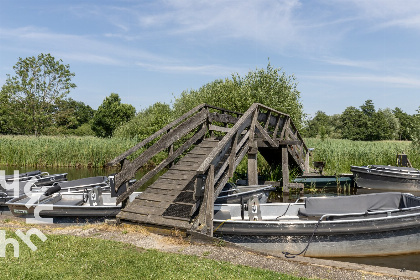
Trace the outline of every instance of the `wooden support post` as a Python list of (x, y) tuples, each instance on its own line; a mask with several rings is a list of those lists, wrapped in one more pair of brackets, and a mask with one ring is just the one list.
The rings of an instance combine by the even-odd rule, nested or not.
[(250, 143), (248, 154), (248, 185), (258, 185), (258, 173), (257, 158), (258, 150), (256, 141), (252, 143)]
[(213, 235), (213, 226), (214, 204), (214, 174), (215, 170), (214, 169), (214, 165), (210, 165), (208, 176), (206, 182), (205, 191), (205, 195), (204, 197), (206, 205), (206, 227), (207, 235), (212, 237)]
[(258, 175), (257, 162), (258, 146), (257, 141), (254, 140), (256, 123), (257, 123), (258, 119), (258, 115), (259, 113), (257, 108), (253, 114), (252, 121), (250, 129), (249, 140), (248, 161), (248, 185), (257, 185), (258, 183)]
[(305, 157), (304, 172), (305, 173), (310, 173), (309, 166), (309, 161), (310, 153), (307, 149)]
[(234, 137), (232, 146), (231, 151), (229, 158), (229, 170), (228, 177), (232, 178), (235, 170), (235, 164), (236, 154), (238, 139), (240, 134), (238, 133), (236, 133)]
[(288, 185), (289, 183), (289, 170), (288, 155), (288, 151), (287, 146), (283, 146), (282, 149), (282, 166), (283, 184), (283, 194), (285, 193), (289, 193)]

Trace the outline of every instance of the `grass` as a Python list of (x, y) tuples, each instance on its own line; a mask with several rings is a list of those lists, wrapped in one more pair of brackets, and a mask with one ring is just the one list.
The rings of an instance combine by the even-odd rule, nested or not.
[(406, 153), (413, 166), (413, 167), (420, 168), (420, 152), (411, 145), (411, 142), (405, 141), (379, 141), (375, 142), (343, 140), (341, 139), (327, 139), (323, 140), (313, 138), (304, 139), (307, 147), (314, 148), (312, 161), (326, 161), (326, 166), (323, 173), (331, 175), (343, 173), (350, 173), (350, 165), (362, 166), (375, 164), (380, 165), (396, 165), (396, 155), (399, 153)]
[[(211, 260), (194, 256), (167, 253), (163, 253), (156, 250), (145, 250), (129, 244), (113, 241), (62, 235), (47, 235), (48, 239), (44, 243), (36, 237), (32, 238), (33, 243), (38, 247), (38, 251), (31, 251), (24, 243), (20, 241), (20, 254), (18, 258), (13, 257), (12, 246), (7, 246), (6, 257), (0, 259), (0, 265), (2, 269), (2, 279), (291, 279), (305, 279), (265, 270), (238, 265), (234, 265), (224, 262)], [(8, 231), (7, 238), (19, 239), (15, 234)]]
[(0, 138), (0, 165), (7, 166), (53, 167), (103, 167), (108, 162), (137, 143), (133, 140), (125, 140), (113, 138), (100, 138), (88, 136), (81, 137), (69, 136), (42, 136), (38, 137), (32, 136), (6, 136), (2, 135)]

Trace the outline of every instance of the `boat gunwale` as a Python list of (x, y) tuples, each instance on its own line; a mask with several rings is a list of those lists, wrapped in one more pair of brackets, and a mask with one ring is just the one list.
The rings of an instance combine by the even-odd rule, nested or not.
[[(420, 212), (416, 213), (405, 214), (399, 215), (392, 215), (388, 216), (389, 213), (400, 213), (406, 211), (413, 211), (420, 210), (420, 206), (413, 207), (378, 211), (372, 211), (355, 213), (335, 214), (326, 214), (322, 215), (319, 219), (313, 220), (307, 220), (292, 218), (290, 219), (290, 223), (287, 219), (275, 220), (259, 220), (255, 221), (245, 220), (237, 220), (227, 219), (223, 220), (217, 219), (213, 219), (213, 222), (224, 223), (249, 223), (251, 222), (257, 224), (274, 224), (272, 225), (281, 224), (287, 225), (290, 224), (315, 224), (319, 223), (328, 224), (352, 223), (386, 220), (391, 220), (396, 219), (409, 218), (417, 216), (420, 216)], [(379, 215), (377, 214), (387, 214), (387, 217), (375, 217), (360, 219), (331, 220), (324, 220), (325, 218), (332, 217), (337, 217), (342, 218), (354, 216)], [(301, 205), (305, 203), (289, 203), (289, 205)], [(292, 217), (300, 217), (298, 216), (289, 216)], [(227, 203), (222, 205), (228, 205)], [(267, 205), (272, 205), (271, 203)], [(276, 204), (279, 205), (280, 203)]]

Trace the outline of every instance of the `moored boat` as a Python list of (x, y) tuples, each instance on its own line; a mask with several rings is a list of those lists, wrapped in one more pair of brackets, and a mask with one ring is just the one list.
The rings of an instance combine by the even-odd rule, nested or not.
[[(121, 210), (121, 204), (116, 205), (116, 198), (111, 196), (110, 191), (103, 186), (93, 186), (90, 189), (86, 188), (82, 191), (72, 191), (68, 189), (62, 192), (58, 185), (44, 191), (35, 191), (10, 200), (6, 204), (14, 216), (26, 218), (33, 218), (38, 206), (44, 206), (39, 208), (39, 217), (46, 217), (115, 217), (117, 213)], [(141, 193), (135, 192), (129, 197), (129, 202)]]
[(7, 175), (3, 178), (0, 178), (0, 206), (2, 206), (8, 201), (25, 193), (25, 191), (29, 191), (34, 188), (39, 188), (45, 186), (51, 186), (57, 183), (62, 182), (67, 180), (67, 173), (54, 174), (50, 174), (47, 172), (35, 171), (31, 171), (33, 172), (21, 173), (16, 176), (14, 175)]
[(353, 257), (407, 254), (420, 252), (420, 198), (409, 194), (392, 192), (351, 196), (329, 197), (312, 197), (306, 198), (304, 203), (274, 203), (260, 204), (256, 201), (252, 201), (246, 205), (236, 204), (225, 204), (215, 205), (214, 222), (214, 234), (226, 240), (244, 245), (255, 249), (273, 253), (284, 253), (288, 256), (300, 254), (312, 257)]
[(354, 174), (354, 178), (358, 187), (382, 190), (410, 192), (416, 191), (420, 191), (420, 172), (418, 169), (409, 167), (402, 167), (379, 165), (370, 165), (368, 166), (351, 166), (351, 170)]

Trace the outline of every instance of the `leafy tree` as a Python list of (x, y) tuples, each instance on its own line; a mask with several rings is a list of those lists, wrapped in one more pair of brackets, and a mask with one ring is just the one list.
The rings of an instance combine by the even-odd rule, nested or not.
[(137, 137), (140, 141), (145, 139), (169, 123), (173, 120), (173, 112), (168, 104), (160, 103), (159, 102), (154, 104), (146, 109), (141, 111), (133, 118), (122, 126), (116, 128), (114, 135), (115, 137), (128, 138), (132, 138)]
[(41, 133), (48, 127), (52, 125), (54, 121), (53, 115), (56, 111), (58, 103), (66, 97), (72, 88), (77, 87), (71, 80), (75, 73), (70, 72), (69, 65), (62, 64), (62, 60), (57, 60), (49, 54), (41, 54), (36, 57), (20, 58), (13, 68), (16, 75), (12, 77), (9, 75), (1, 90), (3, 96), (7, 96), (8, 100), (7, 108), (9, 132), (23, 134), (33, 134), (37, 135)]
[(125, 123), (135, 116), (135, 109), (132, 105), (128, 104), (122, 104), (119, 95), (115, 93), (111, 93), (109, 97), (106, 97), (93, 116), (92, 129), (95, 132), (96, 136), (103, 137), (111, 137), (115, 129), (119, 126)]
[(5, 134), (9, 133), (8, 128), (8, 114), (9, 100), (8, 95), (7, 95), (1, 91), (0, 92), (0, 134)]
[(400, 126), (400, 124), (398, 120), (389, 108), (383, 110), (379, 109), (375, 114), (373, 118), (374, 128), (375, 132), (373, 136), (373, 140), (392, 140), (397, 139)]
[(317, 111), (314, 118), (308, 121), (307, 122), (306, 126), (304, 129), (304, 134), (306, 137), (310, 137), (314, 138), (316, 137), (320, 137), (323, 139), (328, 136), (331, 136), (333, 132), (335, 129), (332, 122), (333, 118), (332, 116), (328, 116), (325, 112), (321, 111)]
[(393, 113), (398, 120), (400, 124), (400, 127), (398, 131), (398, 139), (401, 140), (412, 140), (412, 135), (411, 135), (415, 128), (414, 125), (415, 123), (414, 116), (408, 114), (402, 111), (400, 108), (396, 107), (393, 111)]
[(80, 101), (73, 100), (71, 97), (67, 100), (63, 100), (58, 104), (58, 108), (57, 112), (55, 116), (56, 120), (57, 127), (63, 127), (67, 129), (75, 129), (79, 127), (83, 124), (88, 123), (93, 118), (95, 111), (88, 105)]
[(411, 134), (412, 140), (412, 144), (414, 148), (414, 149), (419, 150), (420, 148), (420, 105), (419, 107), (416, 114), (413, 116), (413, 130)]
[(367, 125), (367, 117), (363, 113), (363, 112), (356, 108), (352, 106), (346, 108), (344, 112), (342, 113), (340, 118), (342, 135), (343, 139), (358, 140), (366, 140), (366, 133), (365, 129)]
[(258, 69), (254, 71), (250, 71), (246, 76), (242, 77), (238, 74), (233, 74), (231, 79), (217, 80), (207, 84), (197, 90), (188, 90), (181, 93), (180, 97), (176, 98), (173, 105), (174, 112), (178, 116), (190, 110), (199, 104), (204, 103), (240, 112), (244, 112), (254, 103), (261, 103), (282, 112), (290, 115), (297, 128), (301, 129), (304, 116), (303, 110), (303, 106), (300, 100), (300, 93), (297, 89), (297, 83), (295, 77), (287, 75), (279, 69), (274, 68), (268, 63), (267, 69)]

